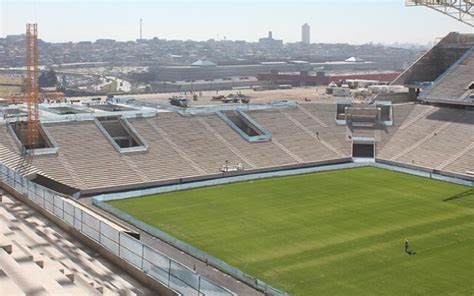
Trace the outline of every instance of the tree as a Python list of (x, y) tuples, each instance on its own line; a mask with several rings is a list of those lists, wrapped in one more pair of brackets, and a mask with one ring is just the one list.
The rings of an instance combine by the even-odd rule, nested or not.
[(49, 71), (41, 73), (38, 78), (38, 83), (40, 87), (55, 87), (58, 83), (58, 81), (56, 73), (53, 69), (50, 69)]

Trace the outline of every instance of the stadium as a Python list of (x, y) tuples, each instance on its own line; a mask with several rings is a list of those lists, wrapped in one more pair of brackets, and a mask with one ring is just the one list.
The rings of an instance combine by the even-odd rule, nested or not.
[(299, 103), (287, 100), (256, 104), (229, 104), (183, 108), (129, 98), (39, 104), (38, 141), (32, 146), (25, 119), (28, 112), (27, 103), (0, 107), (0, 287), (14, 295), (20, 294), (227, 295), (467, 295), (473, 294), (474, 135), (474, 35), (453, 32), (442, 39), (392, 82), (410, 89), (405, 100), (375, 99), (365, 103), (346, 100)]

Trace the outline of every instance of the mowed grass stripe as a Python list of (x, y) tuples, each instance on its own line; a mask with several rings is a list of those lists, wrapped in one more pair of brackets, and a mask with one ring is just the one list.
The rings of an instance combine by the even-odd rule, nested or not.
[[(349, 241), (342, 243), (330, 245), (325, 245), (321, 247), (296, 253), (292, 255), (280, 256), (285, 260), (280, 260), (281, 266), (278, 267), (279, 271), (283, 270), (288, 271), (292, 270), (300, 264), (302, 266), (314, 266), (328, 263), (348, 257), (367, 252), (374, 253), (374, 250), (380, 250), (390, 246), (399, 246), (403, 249), (403, 243), (393, 237), (399, 238), (401, 231), (394, 231), (388, 232), (383, 235), (376, 236), (362, 237), (356, 240)], [(451, 219), (442, 221), (444, 224), (436, 223), (437, 229), (432, 229), (427, 233), (427, 224), (419, 227), (415, 230), (411, 230), (412, 236), (416, 235), (417, 241), (447, 233), (456, 233), (461, 232), (467, 228), (473, 227), (473, 224), (459, 224), (465, 222), (465, 216), (461, 219)], [(257, 263), (261, 264), (275, 265), (275, 259), (267, 259), (266, 262), (261, 260)], [(310, 257), (313, 259), (301, 262), (298, 257)], [(424, 250), (431, 248), (431, 246), (424, 246)], [(345, 245), (349, 244), (353, 247), (349, 249)], [(431, 228), (435, 225), (430, 225)]]
[[(474, 275), (474, 253), (474, 196), (469, 193), (461, 199), (442, 201), (472, 189), (467, 187), (374, 168), (360, 168), (231, 184), (110, 202), (114, 206), (145, 222), (158, 228), (277, 287), (296, 295), (472, 295), (472, 279)], [(409, 257), (403, 251), (403, 242), (407, 237), (419, 253)]]

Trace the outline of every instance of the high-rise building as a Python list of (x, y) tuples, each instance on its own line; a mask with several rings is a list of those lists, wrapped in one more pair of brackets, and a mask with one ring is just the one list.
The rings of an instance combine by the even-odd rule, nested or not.
[(301, 31), (302, 33), (302, 37), (301, 42), (304, 44), (310, 44), (310, 27), (306, 22), (302, 27)]

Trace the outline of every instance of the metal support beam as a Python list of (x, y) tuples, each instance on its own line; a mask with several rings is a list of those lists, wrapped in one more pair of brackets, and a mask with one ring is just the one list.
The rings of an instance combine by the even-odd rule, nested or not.
[(474, 0), (406, 0), (406, 6), (424, 6), (433, 9), (459, 21), (472, 27), (474, 27)]

